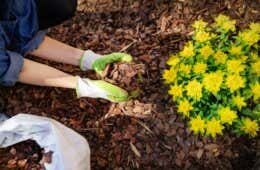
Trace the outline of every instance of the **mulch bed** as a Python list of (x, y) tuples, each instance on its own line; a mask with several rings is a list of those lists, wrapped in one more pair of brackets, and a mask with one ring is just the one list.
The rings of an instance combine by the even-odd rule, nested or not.
[[(192, 30), (190, 24), (199, 17), (211, 22), (216, 14), (223, 13), (237, 19), (239, 27), (244, 27), (251, 21), (260, 22), (259, 12), (260, 4), (253, 0), (208, 1), (204, 0), (196, 1), (159, 1), (141, 0), (133, 1), (131, 5), (122, 3), (121, 8), (117, 10), (89, 13), (78, 12), (74, 18), (57, 27), (50, 29), (49, 36), (82, 49), (91, 49), (99, 53), (104, 54), (116, 51), (125, 51), (134, 56), (134, 66), (123, 63), (111, 66), (110, 70), (104, 78), (129, 90), (134, 98), (130, 102), (119, 104), (112, 104), (107, 101), (87, 98), (77, 99), (73, 91), (68, 89), (38, 87), (19, 84), (11, 88), (1, 88), (0, 93), (5, 102), (3, 111), (10, 115), (14, 115), (21, 112), (50, 117), (55, 119), (72, 128), (86, 137), (90, 145), (91, 151), (91, 169), (149, 169), (241, 169), (251, 169), (260, 155), (260, 138), (250, 139), (246, 137), (237, 137), (228, 133), (214, 139), (193, 135), (189, 130), (185, 121), (176, 114), (175, 106), (168, 94), (161, 78), (162, 71), (166, 68), (166, 61), (169, 54), (180, 50), (189, 37)], [(97, 75), (92, 72), (83, 72), (73, 66), (50, 62), (30, 57), (32, 59), (45, 63), (72, 74), (97, 79)], [(5, 155), (12, 152), (12, 147), (0, 151), (0, 164), (12, 160), (6, 160)], [(0, 169), (7, 169), (8, 166), (0, 167)], [(127, 76), (122, 76), (127, 69)], [(25, 159), (32, 160), (29, 156)], [(21, 144), (20, 150), (23, 148)]]

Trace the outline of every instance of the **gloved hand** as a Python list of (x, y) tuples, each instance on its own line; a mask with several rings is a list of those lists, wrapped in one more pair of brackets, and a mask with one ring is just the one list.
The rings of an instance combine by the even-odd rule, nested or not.
[(83, 79), (79, 77), (77, 77), (77, 81), (76, 92), (78, 97), (84, 97), (101, 98), (106, 99), (113, 102), (120, 102), (127, 101), (128, 99), (128, 92), (116, 86), (101, 80), (92, 80), (85, 78)]
[(90, 50), (86, 50), (81, 58), (80, 62), (80, 66), (81, 70), (85, 71), (86, 70), (95, 70), (98, 74), (102, 75), (102, 73), (104, 70), (107, 64), (115, 62), (123, 61), (127, 62), (131, 62), (132, 60), (132, 56), (128, 54), (124, 53), (113, 53), (106, 55), (101, 55), (97, 54)]

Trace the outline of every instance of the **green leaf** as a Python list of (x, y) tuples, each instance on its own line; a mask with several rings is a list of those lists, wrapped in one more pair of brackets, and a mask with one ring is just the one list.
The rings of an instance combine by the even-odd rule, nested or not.
[(247, 108), (245, 109), (243, 109), (241, 113), (242, 115), (250, 117), (253, 119), (256, 119), (260, 118), (259, 115), (260, 117), (260, 115), (255, 113), (251, 110)]

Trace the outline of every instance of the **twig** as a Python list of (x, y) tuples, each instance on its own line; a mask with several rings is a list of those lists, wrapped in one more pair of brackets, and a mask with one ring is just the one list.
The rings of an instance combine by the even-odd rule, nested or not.
[(151, 134), (154, 134), (154, 132), (145, 124), (141, 121), (134, 119), (132, 119), (138, 123), (144, 128)]
[(125, 51), (129, 48), (138, 41), (136, 40), (134, 40), (134, 41), (122, 48), (120, 51), (121, 52)]
[(140, 153), (134, 144), (130, 141), (130, 147), (131, 149), (137, 157), (141, 157), (141, 154)]
[(78, 132), (82, 132), (91, 131), (99, 129), (100, 128), (80, 128), (82, 129), (77, 129)]

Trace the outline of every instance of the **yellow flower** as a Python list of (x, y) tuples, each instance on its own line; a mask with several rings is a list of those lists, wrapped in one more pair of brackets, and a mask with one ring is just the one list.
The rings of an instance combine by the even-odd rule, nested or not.
[(192, 26), (194, 28), (197, 30), (204, 30), (206, 27), (208, 23), (207, 23), (200, 19), (200, 20), (195, 21)]
[(257, 61), (252, 64), (252, 69), (256, 74), (257, 72), (257, 76), (260, 76), (260, 60)]
[(186, 100), (184, 100), (180, 102), (179, 103), (178, 108), (178, 112), (183, 114), (185, 116), (189, 117), (190, 112), (193, 108), (189, 101), (185, 99)]
[(172, 85), (171, 87), (170, 85), (170, 90), (167, 92), (171, 95), (172, 95), (175, 100), (179, 97), (182, 97), (183, 91), (183, 90), (182, 86), (178, 85)]
[(251, 30), (259, 34), (260, 32), (260, 23), (250, 23), (250, 26), (249, 26)]
[(235, 73), (239, 74), (240, 72), (244, 71), (245, 67), (245, 65), (243, 65), (241, 60), (235, 59), (231, 59), (233, 60), (228, 60), (227, 63), (227, 70), (229, 74)]
[(260, 84), (258, 83), (254, 84), (251, 88), (252, 92), (254, 96), (254, 100), (258, 100), (260, 97)]
[(224, 23), (223, 24), (221, 28), (226, 31), (230, 31), (228, 30), (232, 31), (235, 31), (235, 27), (236, 21), (235, 20), (231, 20), (231, 21)]
[(202, 135), (205, 131), (205, 122), (199, 115), (195, 118), (191, 118), (190, 123), (189, 121), (190, 127), (190, 128), (195, 134), (202, 133)]
[(195, 40), (201, 43), (208, 41), (212, 38), (210, 35), (210, 33), (203, 31), (199, 30), (201, 31), (196, 32), (195, 36)]
[(179, 71), (183, 72), (185, 75), (189, 75), (191, 70), (191, 65), (186, 65), (182, 63), (179, 68)]
[(219, 28), (225, 31), (226, 32), (231, 31), (235, 31), (235, 27), (236, 21), (234, 20), (232, 20), (227, 16), (221, 14), (219, 15), (215, 18), (215, 23), (214, 25)]
[(227, 55), (223, 52), (219, 50), (215, 53), (214, 57), (216, 61), (217, 64), (224, 64), (225, 63), (227, 59)]
[(242, 57), (241, 55), (241, 60), (243, 63), (247, 63), (246, 62), (248, 58), (248, 57), (244, 55)]
[(228, 107), (226, 107), (218, 109), (218, 113), (220, 117), (220, 121), (223, 123), (226, 123), (232, 125), (233, 121), (238, 117), (236, 112), (232, 110)]
[(214, 138), (215, 138), (217, 134), (222, 134), (222, 130), (225, 128), (223, 126), (220, 122), (220, 120), (215, 120), (217, 119), (213, 118), (207, 122), (206, 125), (206, 134), (212, 136)]
[(241, 108), (246, 106), (247, 105), (245, 101), (244, 102), (244, 97), (238, 96), (234, 96), (233, 98), (233, 102), (241, 111)]
[(177, 65), (180, 61), (179, 57), (175, 55), (171, 55), (167, 62), (168, 65), (173, 66)]
[(252, 30), (246, 30), (244, 31), (239, 33), (238, 37), (244, 42), (250, 46), (258, 42), (260, 38), (259, 34), (255, 32)]
[(202, 97), (202, 84), (196, 80), (193, 80), (189, 82), (186, 87), (187, 95), (198, 100)]
[(197, 63), (195, 64), (193, 69), (194, 73), (198, 74), (203, 73), (205, 73), (207, 68), (207, 64), (203, 63)]
[(184, 47), (183, 51), (180, 52), (180, 55), (186, 58), (189, 58), (194, 56), (195, 55), (194, 50), (194, 48), (192, 42), (188, 42), (190, 43), (187, 43)]
[(165, 83), (169, 83), (167, 84), (171, 83), (175, 81), (177, 76), (177, 71), (176, 73), (175, 69), (171, 69), (169, 70), (165, 70), (163, 74), (163, 79), (167, 82)]
[(221, 85), (223, 81), (223, 73), (219, 71), (216, 72), (205, 74), (203, 81), (203, 86), (204, 84), (205, 89), (214, 94), (218, 94), (217, 93), (220, 89)]
[(221, 14), (216, 17), (214, 19), (216, 23), (214, 24), (219, 25), (220, 25), (220, 26), (227, 21), (231, 20), (230, 19), (229, 17), (222, 14)]
[(231, 90), (229, 91), (233, 92), (239, 89), (240, 88), (245, 87), (245, 80), (239, 75), (236, 74), (232, 75), (228, 75), (226, 79), (226, 86)]
[(229, 49), (230, 54), (235, 55), (240, 55), (242, 51), (242, 47), (240, 46), (232, 46), (230, 50)]
[(256, 120), (252, 120), (248, 118), (243, 118), (242, 121), (242, 127), (241, 125), (240, 130), (247, 134), (249, 134), (250, 137), (253, 137), (257, 136), (257, 132), (259, 131), (259, 126)]
[(209, 45), (207, 45), (205, 46), (200, 49), (200, 54), (201, 52), (202, 58), (203, 56), (205, 60), (206, 59), (215, 52), (213, 50)]
[(252, 52), (251, 54), (250, 52), (250, 58), (253, 60), (251, 61), (255, 61), (259, 60), (259, 57), (257, 53)]

